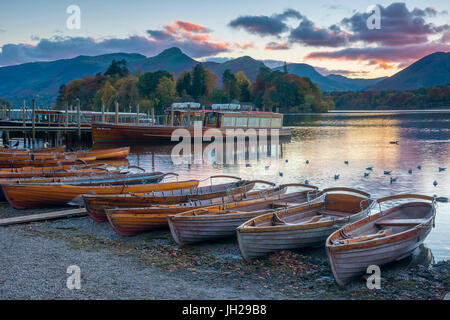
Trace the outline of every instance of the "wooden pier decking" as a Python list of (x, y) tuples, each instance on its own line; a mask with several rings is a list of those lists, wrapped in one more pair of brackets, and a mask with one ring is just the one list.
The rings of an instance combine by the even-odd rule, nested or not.
[(84, 208), (79, 208), (75, 209), (71, 209), (59, 211), (29, 215), (15, 217), (0, 219), (0, 226), (4, 226), (17, 224), (33, 222), (47, 220), (52, 220), (57, 219), (64, 218), (77, 215), (78, 216), (83, 216), (87, 214), (86, 209)]

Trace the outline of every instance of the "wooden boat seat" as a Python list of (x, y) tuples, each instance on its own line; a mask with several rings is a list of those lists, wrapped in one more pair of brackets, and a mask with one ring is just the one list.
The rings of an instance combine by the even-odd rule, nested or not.
[(338, 211), (329, 210), (323, 209), (324, 210), (319, 210), (318, 213), (320, 213), (322, 215), (329, 215), (343, 217), (347, 217), (353, 214), (353, 213)]
[(302, 203), (288, 202), (279, 201), (277, 202), (273, 202), (273, 204), (272, 204), (274, 208), (278, 208), (282, 207), (282, 208), (290, 206), (300, 205)]
[(314, 216), (309, 220), (304, 223), (313, 223), (317, 222), (324, 217), (322, 216), (324, 215), (318, 215)]
[(419, 225), (427, 221), (427, 219), (386, 219), (376, 222), (376, 225), (385, 226), (414, 226)]
[(348, 244), (358, 242), (366, 241), (384, 237), (392, 235), (392, 229), (383, 229), (376, 233), (352, 238), (348, 239), (339, 240), (339, 243), (342, 244)]

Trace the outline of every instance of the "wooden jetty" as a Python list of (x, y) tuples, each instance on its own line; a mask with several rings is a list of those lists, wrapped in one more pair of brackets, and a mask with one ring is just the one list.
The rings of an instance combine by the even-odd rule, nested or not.
[(44, 213), (29, 215), (15, 217), (0, 219), (0, 226), (4, 226), (17, 224), (33, 222), (47, 220), (51, 220), (70, 217), (73, 216), (83, 216), (88, 214), (84, 208), (76, 208), (78, 209), (73, 209)]

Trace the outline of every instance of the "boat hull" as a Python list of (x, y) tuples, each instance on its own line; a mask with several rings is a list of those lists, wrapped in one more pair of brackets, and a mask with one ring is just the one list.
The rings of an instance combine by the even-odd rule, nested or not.
[(191, 188), (197, 186), (199, 181), (194, 180), (190, 181), (149, 184), (106, 186), (86, 186), (64, 185), (37, 185), (10, 185), (2, 185), (4, 194), (10, 205), (17, 209), (38, 208), (42, 208), (54, 206), (64, 206), (78, 197), (83, 194), (120, 194), (146, 192)]
[[(173, 134), (175, 130), (183, 129), (191, 137), (203, 137), (205, 132), (208, 128), (203, 128), (197, 132), (193, 127), (155, 126), (150, 126), (123, 124), (92, 124), (92, 139), (95, 144), (103, 144), (126, 143), (131, 141), (138, 142), (150, 142), (161, 141), (170, 142)], [(250, 128), (235, 128), (238, 129), (244, 129), (235, 131), (224, 128), (213, 128), (222, 132), (224, 137), (230, 135), (234, 137), (259, 135), (261, 130), (270, 135), (271, 129), (264, 129), (256, 128), (246, 131)], [(277, 132), (280, 138), (283, 137), (291, 137), (291, 130), (288, 128), (281, 128), (279, 129), (273, 129), (273, 133)]]
[(335, 279), (338, 284), (344, 285), (350, 282), (351, 280), (359, 275), (366, 273), (368, 266), (374, 265), (379, 266), (405, 258), (411, 255), (415, 249), (419, 247), (427, 236), (431, 231), (432, 227), (430, 227), (422, 230), (422, 231), (394, 244), (383, 244), (367, 248), (361, 248), (350, 250), (331, 252), (327, 247), (327, 253), (333, 273)]
[(169, 227), (174, 240), (181, 246), (202, 242), (209, 240), (231, 237), (235, 236), (236, 228), (243, 223), (257, 215), (253, 213), (238, 213), (240, 214), (226, 215), (205, 215), (204, 217), (188, 216), (169, 216), (168, 221)]

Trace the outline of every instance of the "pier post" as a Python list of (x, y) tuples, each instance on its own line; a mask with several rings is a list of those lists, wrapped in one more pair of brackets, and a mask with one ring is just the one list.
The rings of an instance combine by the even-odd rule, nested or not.
[(136, 122), (138, 125), (140, 121), (139, 117), (140, 113), (138, 112), (140, 112), (139, 108), (140, 110), (139, 104), (137, 104), (136, 109)]
[(171, 114), (170, 116), (171, 126), (175, 125), (174, 124), (174, 115), (173, 104), (171, 107)]
[(155, 116), (154, 105), (152, 105), (151, 110), (152, 126), (156, 125), (155, 124)]
[(102, 107), (101, 111), (102, 113), (101, 118), (101, 122), (104, 123), (105, 121), (105, 107), (104, 103), (102, 103)]
[(36, 121), (35, 117), (36, 113), (35, 112), (36, 110), (35, 99), (32, 99), (32, 145), (34, 149), (35, 139), (35, 121)]
[(190, 104), (188, 104), (187, 115), (187, 126), (189, 126), (190, 128), (191, 124), (191, 111)]
[(119, 118), (118, 120), (119, 116), (118, 118), (119, 108), (119, 104), (116, 100), (115, 105), (115, 124), (118, 124), (119, 120), (118, 122)]
[(77, 98), (77, 118), (78, 136), (78, 140), (80, 143), (81, 139), (81, 111), (80, 100), (81, 99)]
[(69, 125), (69, 112), (68, 114), (69, 108), (68, 103), (66, 100), (65, 107), (65, 127), (67, 128)]

